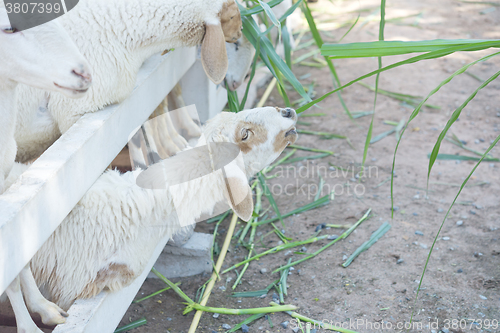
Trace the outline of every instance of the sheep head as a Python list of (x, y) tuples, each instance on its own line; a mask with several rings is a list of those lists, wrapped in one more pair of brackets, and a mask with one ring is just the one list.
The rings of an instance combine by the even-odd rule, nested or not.
[(238, 6), (234, 0), (229, 0), (224, 4), (220, 13), (219, 12), (221, 25), (225, 37), (225, 41), (229, 43), (235, 43), (242, 35), (242, 24), (241, 15)]
[(296, 112), (292, 109), (288, 108), (268, 107), (263, 107), (242, 111), (238, 113), (223, 112), (218, 115), (208, 122), (204, 130), (204, 135), (208, 142), (232, 142), (238, 146), (243, 155), (244, 167), (247, 178), (251, 177), (272, 163), (282, 152), (289, 144), (293, 144), (296, 140), (298, 136), (295, 128), (297, 117)]

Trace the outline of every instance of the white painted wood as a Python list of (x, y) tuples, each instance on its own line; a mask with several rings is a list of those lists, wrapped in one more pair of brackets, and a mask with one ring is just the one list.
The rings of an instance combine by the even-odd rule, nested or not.
[[(163, 57), (157, 56), (153, 57), (144, 64), (139, 73), (136, 87), (130, 97), (120, 104), (110, 106), (99, 112), (85, 115), (42, 155), (0, 199), (0, 295), (27, 263), (124, 146), (128, 141), (130, 133), (143, 123), (175, 85), (195, 62), (196, 48), (177, 49)], [(104, 332), (99, 329), (93, 332)]]
[(182, 90), (183, 99), (187, 105), (195, 104), (200, 117), (200, 121), (204, 123), (222, 111), (227, 102), (227, 91), (220, 85), (216, 85), (208, 79), (204, 71), (200, 60), (197, 60), (195, 63), (182, 79), (180, 83)]

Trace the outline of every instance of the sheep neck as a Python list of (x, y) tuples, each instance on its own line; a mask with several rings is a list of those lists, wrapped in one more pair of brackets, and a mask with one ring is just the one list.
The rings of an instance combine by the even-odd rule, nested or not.
[[(112, 45), (113, 49), (123, 47), (137, 56), (140, 63), (156, 53), (164, 51), (167, 46), (169, 49), (187, 46), (195, 46), (200, 44), (205, 34), (204, 22), (212, 20), (217, 17), (224, 0), (207, 1), (201, 0), (166, 1), (162, 0), (132, 0), (125, 3), (121, 0), (90, 0), (80, 4), (80, 19), (85, 19), (87, 15), (93, 17), (96, 24), (101, 26), (99, 33), (101, 39), (112, 43), (118, 41), (118, 45)], [(71, 21), (79, 19), (67, 14), (65, 26), (70, 29), (80, 26)], [(190, 13), (184, 16), (183, 13)]]

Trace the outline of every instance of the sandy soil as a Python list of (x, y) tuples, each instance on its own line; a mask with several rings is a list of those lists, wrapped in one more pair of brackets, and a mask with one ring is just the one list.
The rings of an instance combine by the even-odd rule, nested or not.
[[(347, 136), (352, 144), (340, 139), (322, 140), (316, 136), (300, 135), (297, 145), (335, 151), (335, 155), (314, 161), (287, 164), (289, 174), (277, 168), (278, 177), (268, 181), (273, 190), (288, 189), (288, 194), (274, 195), (282, 214), (309, 203), (315, 196), (320, 172), (326, 183), (323, 194), (335, 188), (335, 200), (328, 205), (285, 219), (285, 235), (296, 240), (308, 239), (320, 224), (353, 224), (371, 207), (374, 214), (345, 240), (341, 241), (314, 258), (295, 266), (288, 278), (288, 295), (284, 302), (300, 307), (298, 313), (320, 321), (326, 320), (359, 332), (402, 332), (414, 310), (414, 323), (409, 332), (500, 332), (500, 328), (486, 328), (486, 321), (500, 320), (500, 252), (499, 163), (485, 162), (480, 166), (452, 209), (436, 243), (422, 285), (418, 300), (415, 305), (416, 291), (430, 248), (448, 209), (462, 182), (474, 166), (474, 162), (438, 161), (431, 174), (428, 196), (425, 191), (428, 161), (427, 156), (450, 115), (481, 83), (469, 75), (460, 75), (430, 99), (429, 103), (440, 106), (439, 110), (427, 108), (411, 123), (398, 150), (394, 191), (396, 211), (391, 220), (389, 178), (396, 141), (393, 134), (370, 146), (367, 159), (368, 171), (358, 180), (364, 143), (370, 120), (368, 116), (351, 121), (344, 112), (335, 94), (306, 113), (324, 112), (327, 116), (302, 118), (311, 125), (298, 128), (335, 133)], [(431, 1), (397, 1), (388, 2), (385, 35), (386, 40), (418, 40), (442, 38), (500, 38), (500, 8), (485, 4), (472, 4), (453, 0)], [(382, 74), (379, 88), (395, 92), (425, 96), (445, 78), (465, 64), (494, 51), (454, 54), (444, 58), (405, 66)], [(360, 21), (342, 42), (372, 41), (378, 38), (378, 1), (330, 1), (322, 0), (312, 6), (326, 31), (323, 36), (326, 42), (337, 40), (347, 31), (347, 27), (338, 28), (336, 24), (355, 19), (360, 14)], [(499, 133), (500, 113), (499, 83), (498, 79), (482, 90), (466, 108), (451, 130), (472, 149), (484, 151)], [(149, 323), (130, 332), (187, 332), (194, 313), (183, 316), (181, 298), (169, 291), (130, 307), (121, 325), (146, 316)], [(262, 290), (279, 276), (270, 272), (289, 261), (301, 259), (303, 255), (284, 251), (253, 262), (235, 291)], [(273, 297), (274, 289), (265, 298), (229, 298), (236, 275), (230, 271), (217, 283), (208, 303), (212, 307), (245, 308), (268, 306)], [(382, 122), (408, 119), (412, 109), (391, 98), (379, 95), (374, 122), (374, 136), (392, 128)], [(340, 80), (345, 83), (377, 68), (376, 58), (335, 60)], [(304, 85), (314, 82), (317, 96), (334, 89), (328, 69), (295, 65), (293, 69), (297, 77), (310, 76), (301, 80)], [(286, 313), (276, 313), (250, 324), (249, 332), (291, 332), (296, 325)], [(356, 83), (341, 94), (352, 112), (373, 110), (374, 93)], [(392, 225), (391, 230), (347, 268), (340, 266), (385, 220)], [(197, 332), (222, 332), (224, 323), (233, 326), (247, 317), (204, 314)], [(257, 252), (278, 245), (279, 239), (268, 224), (257, 229)], [(470, 72), (484, 80), (500, 70), (500, 58), (494, 58), (473, 67)], [(192, 298), (209, 276), (182, 278), (182, 290)], [(248, 251), (232, 243), (224, 267), (228, 267), (244, 259)], [(160, 280), (147, 280), (137, 297), (165, 288)], [(442, 153), (475, 156), (445, 140), (441, 149)], [(229, 219), (220, 226), (217, 242), (222, 246)], [(322, 241), (306, 246), (306, 253), (312, 253), (328, 242)], [(214, 225), (199, 223), (197, 231), (212, 233)], [(280, 96), (274, 91), (267, 104), (282, 105)], [(321, 234), (341, 234), (341, 229), (322, 229)], [(384, 66), (404, 58), (384, 58)], [(298, 150), (296, 157), (316, 154)], [(453, 325), (453, 320), (462, 320), (462, 328)], [(492, 150), (492, 156), (500, 156), (499, 148)], [(300, 42), (305, 42), (312, 37), (307, 33)], [(296, 52), (295, 56), (307, 53), (309, 49)], [(289, 320), (286, 330), (279, 324)], [(373, 77), (364, 82), (374, 85)], [(296, 94), (291, 94), (291, 100), (299, 98)]]

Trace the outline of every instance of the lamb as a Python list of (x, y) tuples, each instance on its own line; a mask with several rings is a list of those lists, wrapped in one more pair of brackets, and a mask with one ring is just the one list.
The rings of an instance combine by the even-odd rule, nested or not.
[[(18, 102), (19, 118), (16, 134), (18, 149), (17, 160), (23, 162), (37, 157), (84, 114), (100, 110), (106, 106), (123, 101), (133, 90), (139, 69), (145, 60), (156, 53), (177, 48), (195, 46), (201, 43), (201, 58), (206, 73), (216, 84), (222, 81), (227, 70), (227, 58), (224, 41), (235, 42), (241, 35), (241, 19), (238, 8), (233, 0), (187, 0), (183, 1), (173, 0), (81, 0), (77, 6), (60, 19), (81, 52), (85, 55), (95, 72), (93, 85), (86, 96), (77, 103), (58, 94), (47, 93), (24, 86), (18, 88), (19, 98)], [(40, 108), (45, 109), (44, 114), (37, 114)]]
[[(61, 26), (55, 20), (19, 33), (11, 25), (3, 1), (0, 1), (0, 56), (2, 60), (0, 67), (0, 194), (4, 192), (4, 180), (14, 164), (16, 149), (14, 134), (16, 118), (16, 96), (15, 89), (18, 83), (23, 83), (39, 88), (61, 93), (71, 98), (78, 98), (83, 96), (91, 84), (91, 72), (87, 62)], [(18, 332), (41, 332), (32, 321), (25, 304), (21, 290), (21, 282), (24, 291), (29, 294), (26, 300), (32, 311), (40, 313), (44, 323), (60, 323), (64, 318), (60, 315), (66, 313), (56, 305), (44, 299), (37, 290), (26, 291), (33, 285), (25, 284), (30, 275), (29, 268), (25, 268), (17, 278), (7, 288), (6, 293), (10, 300), (16, 317)]]
[[(75, 299), (92, 297), (106, 288), (115, 291), (129, 284), (142, 272), (158, 241), (167, 235), (172, 235), (183, 226), (190, 225), (204, 213), (210, 214), (218, 202), (231, 198), (228, 203), (242, 219), (247, 220), (252, 216), (253, 202), (247, 179), (274, 161), (288, 145), (295, 142), (297, 138), (295, 127), (297, 116), (294, 110), (266, 107), (236, 113), (222, 112), (206, 124), (198, 147), (187, 151), (193, 151), (188, 164), (185, 160), (175, 160), (178, 155), (167, 160), (166, 167), (178, 166), (177, 172), (179, 179), (197, 174), (204, 165), (203, 159), (196, 158), (196, 150), (207, 143), (234, 143), (243, 161), (243, 165), (224, 169), (227, 177), (223, 178), (221, 169), (206, 176), (170, 187), (177, 186), (171, 195), (165, 190), (142, 188), (135, 183), (140, 181), (143, 187), (160, 183), (158, 176), (161, 172), (148, 176), (149, 168), (145, 171), (137, 170), (123, 174), (109, 170), (102, 175), (33, 258), (31, 265), (37, 284), (50, 295), (52, 301), (67, 310)], [(166, 182), (172, 184), (172, 178), (168, 178)], [(23, 170), (17, 170), (18, 175)]]

